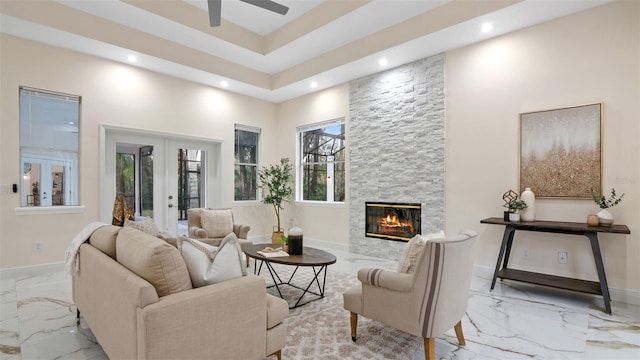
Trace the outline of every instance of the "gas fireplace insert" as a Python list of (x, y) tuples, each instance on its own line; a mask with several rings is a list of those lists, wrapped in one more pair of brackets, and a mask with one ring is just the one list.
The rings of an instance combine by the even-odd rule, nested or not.
[(401, 203), (379, 202), (366, 202), (365, 225), (366, 237), (378, 238), (399, 241), (408, 241), (417, 234), (421, 234), (421, 203)]

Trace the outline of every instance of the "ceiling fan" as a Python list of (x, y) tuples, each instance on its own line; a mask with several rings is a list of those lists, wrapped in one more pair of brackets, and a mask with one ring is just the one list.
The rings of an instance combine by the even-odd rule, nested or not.
[[(289, 8), (285, 6), (270, 0), (238, 0), (273, 12), (284, 15), (288, 12)], [(207, 0), (209, 13), (210, 25), (211, 27), (215, 27), (220, 26), (221, 16), (221, 0)]]

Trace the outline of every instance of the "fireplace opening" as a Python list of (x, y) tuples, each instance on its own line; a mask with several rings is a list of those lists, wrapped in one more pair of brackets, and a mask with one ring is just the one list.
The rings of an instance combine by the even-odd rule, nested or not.
[(408, 241), (417, 234), (421, 234), (421, 204), (417, 203), (398, 203), (376, 202), (366, 202), (365, 229), (365, 237), (371, 237), (399, 241)]

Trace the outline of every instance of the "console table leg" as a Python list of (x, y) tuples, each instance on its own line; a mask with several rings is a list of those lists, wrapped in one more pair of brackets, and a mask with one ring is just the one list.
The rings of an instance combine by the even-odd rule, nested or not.
[[(491, 290), (493, 290), (495, 285), (498, 273), (500, 269), (500, 265), (501, 263), (507, 247), (507, 244), (512, 242), (513, 238), (514, 229), (507, 226), (505, 229), (500, 250), (495, 269), (493, 277), (491, 286)], [(506, 266), (507, 259), (505, 259), (505, 268)]]
[(512, 226), (507, 226), (505, 230), (505, 231), (509, 231), (507, 242), (506, 250), (503, 263), (503, 267), (505, 270), (508, 266), (508, 263), (512, 246), (513, 240), (515, 233), (515, 228), (511, 227)]
[(610, 295), (606, 278), (605, 272), (598, 240), (597, 233), (586, 233), (585, 236), (589, 238), (595, 262), (596, 268), (598, 275), (600, 285), (605, 307), (605, 311), (610, 314), (612, 313), (610, 303)]

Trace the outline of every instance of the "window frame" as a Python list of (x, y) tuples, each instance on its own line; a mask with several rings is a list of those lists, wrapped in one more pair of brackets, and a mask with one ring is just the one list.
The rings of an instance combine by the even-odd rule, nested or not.
[[(239, 124), (235, 124), (234, 127), (234, 196), (233, 203), (251, 203), (260, 202), (261, 200), (260, 192), (258, 191), (259, 185), (259, 180), (258, 173), (260, 169), (260, 158), (261, 128)], [(255, 199), (240, 200), (236, 199), (235, 191), (236, 187), (235, 172), (237, 166), (251, 166), (255, 167), (255, 173), (256, 177), (255, 184)], [(236, 162), (236, 155), (237, 141), (236, 132), (238, 131), (242, 131), (254, 133), (257, 135), (256, 148), (256, 163), (250, 163)]]
[[(21, 180), (19, 206), (15, 210), (16, 215), (82, 213), (86, 209), (81, 203), (81, 187), (80, 183), (81, 175), (80, 167), (81, 159), (81, 140), (82, 122), (81, 118), (82, 108), (82, 96), (55, 91), (33, 88), (25, 86), (19, 86), (18, 93), (19, 112), (18, 137), (19, 176)], [(63, 147), (43, 148), (35, 147), (28, 143), (23, 143), (22, 135), (23, 127), (23, 95), (28, 96), (30, 100), (34, 96), (72, 102), (77, 103), (77, 117), (75, 117), (77, 133), (75, 151)], [(27, 191), (24, 180), (24, 159), (39, 158), (44, 161), (45, 169), (41, 169), (42, 172), (53, 165), (58, 166), (63, 166), (65, 170), (63, 191), (68, 194), (63, 195), (66, 200), (64, 205), (45, 204), (29, 205), (26, 197)], [(74, 154), (74, 157), (68, 158), (55, 155), (61, 153)], [(32, 108), (30, 102), (27, 109), (29, 112), (29, 119)], [(46, 188), (41, 183), (41, 191)], [(66, 168), (70, 173), (66, 176)], [(48, 196), (53, 198), (53, 192)], [(67, 165), (61, 165), (56, 163), (62, 163)]]
[[(298, 126), (296, 129), (296, 154), (295, 195), (296, 202), (310, 205), (313, 204), (325, 206), (338, 205), (344, 205), (346, 201), (346, 173), (345, 174), (345, 180), (343, 192), (345, 193), (345, 201), (337, 201), (333, 198), (335, 190), (329, 192), (327, 189), (327, 200), (304, 200), (304, 183), (303, 179), (304, 173), (304, 166), (311, 164), (327, 164), (327, 173), (334, 171), (329, 171), (329, 164), (334, 164), (333, 169), (335, 170), (335, 163), (343, 163), (344, 171), (346, 172), (346, 152), (347, 148), (346, 141), (346, 121), (345, 117), (340, 117), (329, 120)], [(344, 143), (345, 159), (342, 161), (332, 161), (308, 163), (303, 162), (304, 157), (302, 146), (304, 133), (337, 125), (345, 125), (345, 138)], [(329, 189), (329, 183), (326, 188)]]

